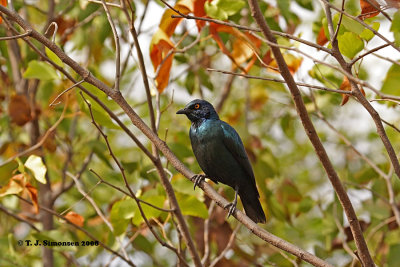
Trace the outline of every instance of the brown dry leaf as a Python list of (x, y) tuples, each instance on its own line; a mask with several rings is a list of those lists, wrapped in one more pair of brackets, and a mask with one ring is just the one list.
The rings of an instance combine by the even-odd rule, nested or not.
[(69, 211), (64, 217), (70, 221), (72, 223), (78, 226), (82, 227), (84, 223), (84, 218), (80, 215), (72, 211)]
[(24, 95), (12, 95), (10, 101), (8, 108), (8, 113), (11, 118), (11, 121), (19, 126), (23, 126), (24, 125), (31, 120), (32, 120), (31, 110), (30, 105), (26, 96)]
[(395, 8), (399, 9), (400, 7), (400, 0), (384, 0), (384, 1), (386, 4), (388, 8)]
[[(357, 17), (363, 20), (379, 15), (380, 12), (376, 7), (380, 7), (380, 5), (377, 1), (373, 0), (360, 0), (361, 14)], [(370, 4), (372, 3), (373, 5)], [(373, 6), (377, 6), (375, 7)]]
[(37, 193), (37, 189), (29, 183), (26, 183), (25, 188), (25, 190), (24, 190), (29, 196), (32, 201), (35, 211), (36, 214), (40, 213), (39, 212), (39, 207)]
[[(55, 139), (56, 130), (54, 130), (50, 132), (47, 137), (44, 141), (43, 143), (43, 147), (48, 151), (52, 153), (56, 152), (57, 146)], [(39, 141), (41, 141), (44, 135), (39, 138)]]

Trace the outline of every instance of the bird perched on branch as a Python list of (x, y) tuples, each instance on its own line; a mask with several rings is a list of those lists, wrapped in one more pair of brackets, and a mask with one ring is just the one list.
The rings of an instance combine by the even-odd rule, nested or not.
[(259, 194), (256, 185), (254, 174), (250, 163), (242, 142), (237, 132), (230, 125), (225, 122), (220, 120), (218, 115), (213, 106), (208, 101), (196, 99), (186, 105), (186, 107), (178, 111), (177, 114), (185, 114), (192, 123), (190, 129), (190, 138), (193, 151), (198, 162), (205, 175), (196, 175), (191, 179), (195, 181), (194, 188), (206, 178), (210, 179), (216, 183), (220, 182), (230, 186), (235, 190), (235, 200), (224, 208), (229, 208), (228, 217), (235, 211), (237, 202), (237, 196), (239, 195), (243, 205), (246, 215), (252, 219), (255, 223), (266, 223), (266, 218), (259, 200)]

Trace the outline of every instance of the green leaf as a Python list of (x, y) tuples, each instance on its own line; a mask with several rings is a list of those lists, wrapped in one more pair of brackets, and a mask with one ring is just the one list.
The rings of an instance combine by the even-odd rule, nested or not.
[[(358, 22), (354, 20), (349, 18), (346, 16), (342, 16), (342, 25), (348, 30), (358, 35), (362, 33), (364, 29), (364, 26)], [(338, 17), (339, 20), (340, 15), (338, 14), (335, 15)], [(338, 21), (334, 23), (337, 24), (338, 22)]]
[(88, 146), (93, 149), (93, 151), (101, 161), (105, 163), (110, 169), (114, 169), (113, 168), (109, 160), (105, 154), (108, 153), (105, 151), (108, 151), (106, 144), (105, 144), (98, 140), (92, 140), (87, 143)]
[(46, 174), (47, 169), (42, 160), (41, 157), (39, 157), (35, 155), (31, 155), (27, 160), (24, 165), (24, 166), (32, 171), (35, 179), (40, 182), (44, 184), (46, 184), (45, 174)]
[(56, 72), (51, 66), (44, 62), (35, 60), (33, 60), (28, 63), (28, 67), (26, 71), (24, 72), (23, 77), (25, 78), (29, 78), (43, 80), (43, 81), (48, 80), (52, 80), (59, 79), (59, 77)]
[[(157, 207), (163, 208), (163, 205), (165, 200), (165, 196), (159, 195), (158, 191), (156, 189), (152, 189), (148, 191), (147, 191), (141, 196), (139, 196), (140, 199), (149, 203)], [(156, 218), (160, 216), (162, 212), (161, 210), (155, 208), (148, 205), (144, 203), (140, 203), (143, 211), (146, 216), (147, 219)], [(132, 223), (136, 225), (138, 225), (144, 221), (143, 217), (142, 217), (138, 207), (139, 206), (135, 205), (135, 209), (138, 211), (132, 219)]]
[(206, 205), (202, 202), (198, 200), (195, 196), (179, 193), (177, 193), (176, 196), (182, 212), (185, 215), (189, 215), (199, 217), (204, 219), (208, 217), (208, 213)]
[[(371, 40), (375, 35), (372, 31), (366, 28), (365, 28), (361, 34), (360, 33), (360, 37), (367, 41), (367, 42)], [(375, 22), (370, 26), (376, 31), (378, 31), (380, 27), (380, 23), (379, 22)]]
[(364, 47), (364, 43), (362, 39), (359, 36), (352, 32), (347, 32), (342, 35), (338, 36), (338, 39), (339, 49), (341, 53), (350, 59), (354, 58), (354, 56), (358, 54)]
[(394, 14), (392, 24), (390, 30), (391, 31), (393, 32), (395, 40), (396, 45), (400, 45), (400, 10)]
[(317, 64), (313, 66), (313, 68), (309, 71), (309, 75), (313, 78), (316, 79), (323, 84), (331, 88), (333, 84), (336, 88), (339, 88), (343, 80), (343, 76), (339, 76), (338, 72), (331, 68), (327, 66), (321, 64)]
[(393, 64), (390, 68), (387, 73), (381, 89), (381, 92), (387, 94), (393, 95), (400, 96), (400, 90), (399, 86), (400, 82), (400, 66), (395, 64)]
[(51, 60), (59, 66), (63, 67), (62, 66), (64, 65), (60, 58), (52, 51), (47, 47), (45, 47), (45, 52), (46, 54), (49, 58)]
[(393, 244), (395, 245), (391, 245), (390, 248), (388, 256), (387, 264), (389, 264), (386, 266), (398, 266), (400, 262), (400, 244)]
[(205, 11), (207, 15), (213, 18), (221, 20), (226, 20), (230, 16), (235, 14), (241, 10), (245, 5), (245, 2), (241, 0), (215, 0), (211, 2), (207, 1), (204, 6)]
[(136, 203), (130, 198), (122, 200), (121, 200), (114, 203), (111, 210), (110, 215), (110, 221), (114, 229), (114, 234), (118, 236), (125, 232), (126, 229), (129, 223), (129, 219), (133, 217), (135, 213), (134, 211), (136, 206)]

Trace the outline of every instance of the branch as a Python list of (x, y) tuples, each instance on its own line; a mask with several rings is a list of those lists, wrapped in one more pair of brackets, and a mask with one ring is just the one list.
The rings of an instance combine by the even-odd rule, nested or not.
[[(279, 48), (275, 46), (271, 46), (271, 49), (278, 65), (282, 76), (284, 78), (291, 93), (292, 98), (296, 107), (296, 110), (301, 120), (306, 133), (312, 144), (320, 160), (337, 195), (349, 221), (351, 230), (354, 237), (355, 243), (363, 263), (365, 267), (375, 266), (373, 262), (364, 239), (360, 225), (350, 200), (330, 160), (310, 118), (304, 103), (302, 99), (301, 94), (287, 65)], [(277, 44), (277, 42), (263, 16), (256, 0), (248, 0), (251, 11), (253, 17), (261, 28), (264, 35), (269, 42)], [(333, 31), (331, 35), (333, 37)]]
[[(286, 81), (282, 79), (268, 78), (256, 76), (249, 75), (240, 73), (236, 73), (228, 71), (215, 69), (209, 68), (207, 68), (208, 71), (221, 72), (219, 73), (228, 74), (233, 76), (237, 76), (244, 77), (250, 79), (256, 79), (270, 81), (280, 83), (286, 83)], [(333, 92), (343, 94), (347, 94), (351, 95), (352, 93), (351, 91), (347, 91), (338, 89), (333, 89), (325, 87), (310, 84), (299, 82), (295, 83), (299, 86), (306, 87), (312, 89), (316, 89), (320, 90)]]
[(0, 203), (0, 210), (6, 214), (21, 222), (28, 224), (31, 228), (38, 232), (40, 232), (40, 230), (33, 224), (29, 221), (9, 211), (2, 205)]

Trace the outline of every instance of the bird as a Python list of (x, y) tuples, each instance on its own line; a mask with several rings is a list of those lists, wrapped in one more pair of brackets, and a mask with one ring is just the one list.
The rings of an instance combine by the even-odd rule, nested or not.
[(257, 223), (266, 223), (266, 218), (260, 202), (254, 174), (248, 157), (245, 150), (242, 140), (234, 128), (220, 119), (212, 104), (205, 100), (199, 99), (195, 99), (187, 104), (184, 108), (177, 111), (176, 114), (184, 114), (191, 122), (189, 133), (192, 149), (198, 163), (205, 175), (198, 174), (191, 177), (194, 182), (194, 189), (203, 181), (208, 178), (217, 184), (220, 182), (231, 187), (235, 190), (235, 196), (233, 202), (225, 206), (225, 209), (229, 208), (228, 213), (228, 218), (235, 212), (237, 203), (238, 195), (239, 195), (246, 214), (251, 219)]

